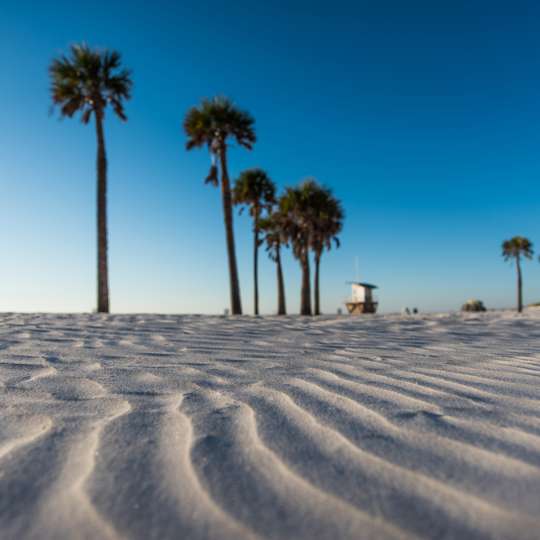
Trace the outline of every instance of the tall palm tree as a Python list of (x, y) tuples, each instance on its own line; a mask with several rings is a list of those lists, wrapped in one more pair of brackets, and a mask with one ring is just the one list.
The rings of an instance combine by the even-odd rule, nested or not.
[(320, 187), (313, 193), (314, 226), (311, 238), (311, 248), (314, 254), (315, 269), (314, 282), (314, 315), (320, 315), (320, 262), (322, 254), (325, 249), (330, 251), (333, 241), (338, 248), (340, 243), (337, 235), (341, 232), (343, 224), (344, 213), (340, 201), (335, 198), (330, 189), (324, 187)]
[(53, 105), (59, 106), (61, 115), (72, 118), (75, 113), (80, 112), (82, 123), (88, 124), (93, 115), (95, 120), (97, 143), (97, 257), (98, 284), (97, 293), (97, 312), (109, 313), (108, 246), (107, 223), (107, 164), (103, 124), (107, 105), (111, 106), (114, 112), (121, 120), (126, 121), (123, 102), (130, 99), (132, 84), (129, 71), (121, 68), (121, 58), (119, 52), (93, 49), (83, 44), (71, 46), (70, 55), (64, 55), (52, 61), (49, 70), (52, 84), (51, 89)]
[(506, 261), (511, 259), (515, 259), (517, 272), (517, 308), (518, 312), (521, 312), (523, 307), (522, 296), (522, 283), (521, 258), (532, 259), (533, 255), (533, 244), (526, 237), (516, 236), (509, 240), (504, 241), (502, 245), (502, 255)]
[(282, 231), (287, 243), (291, 245), (294, 257), (300, 262), (302, 276), (300, 310), (301, 315), (312, 315), (310, 273), (309, 253), (315, 225), (314, 198), (319, 188), (318, 184), (313, 180), (307, 180), (295, 188), (287, 188), (279, 201), (279, 211), (282, 216)]
[(263, 212), (269, 210), (275, 201), (275, 184), (262, 169), (254, 168), (242, 172), (235, 183), (233, 191), (233, 200), (234, 204), (247, 206), (253, 221), (254, 245), (253, 261), (254, 281), (254, 314), (259, 315), (258, 261), (258, 249), (261, 243), (260, 236), (260, 222)]
[(242, 314), (240, 290), (236, 258), (233, 225), (232, 198), (228, 170), (227, 155), (228, 141), (232, 139), (238, 144), (250, 150), (256, 141), (256, 137), (254, 129), (254, 120), (250, 114), (237, 108), (229, 99), (222, 97), (215, 97), (211, 99), (204, 99), (199, 106), (191, 108), (186, 114), (183, 126), (188, 139), (186, 145), (187, 151), (197, 147), (207, 146), (211, 154), (212, 164), (206, 182), (215, 186), (219, 186), (217, 159), (221, 170), (221, 184), (222, 200), (228, 257), (230, 283), (231, 309), (232, 314)]
[(276, 264), (278, 299), (278, 304), (277, 315), (286, 315), (286, 303), (284, 282), (281, 259), (281, 248), (284, 242), (283, 233), (282, 217), (278, 209), (274, 209), (268, 216), (260, 222), (261, 229), (264, 233), (264, 239), (266, 242), (266, 249), (270, 257)]

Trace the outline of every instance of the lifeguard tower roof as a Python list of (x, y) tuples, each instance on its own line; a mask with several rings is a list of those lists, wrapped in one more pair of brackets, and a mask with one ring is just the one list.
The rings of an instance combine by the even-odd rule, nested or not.
[(347, 282), (350, 284), (361, 286), (365, 288), (371, 289), (375, 289), (379, 287), (375, 285), (363, 282)]

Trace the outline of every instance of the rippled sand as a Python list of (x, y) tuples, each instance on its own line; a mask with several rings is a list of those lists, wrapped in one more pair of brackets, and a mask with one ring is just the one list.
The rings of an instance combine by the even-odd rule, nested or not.
[(0, 536), (3, 540), (84, 538), (207, 539), (281, 538), (286, 539), (451, 538), (540, 539), (540, 315), (538, 311), (519, 316), (512, 313), (366, 318), (231, 318), (188, 316), (0, 314)]

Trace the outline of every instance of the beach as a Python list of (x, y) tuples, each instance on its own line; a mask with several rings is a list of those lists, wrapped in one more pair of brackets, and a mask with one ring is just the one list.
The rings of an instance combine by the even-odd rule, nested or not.
[(450, 314), (298, 317), (228, 317), (185, 315), (0, 314), (0, 538), (5, 539), (275, 539), (462, 538), (538, 539), (540, 532), (540, 310), (529, 309), (521, 316), (510, 310), (475, 314)]

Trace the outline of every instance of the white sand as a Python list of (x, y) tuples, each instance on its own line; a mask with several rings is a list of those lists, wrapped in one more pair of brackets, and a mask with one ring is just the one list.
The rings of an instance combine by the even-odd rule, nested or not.
[(0, 536), (1, 540), (85, 538), (190, 539), (214, 538), (353, 539), (375, 538), (540, 539), (540, 310), (520, 317), (510, 312), (463, 317), (458, 315), (357, 318), (230, 318), (186, 316), (0, 315)]

